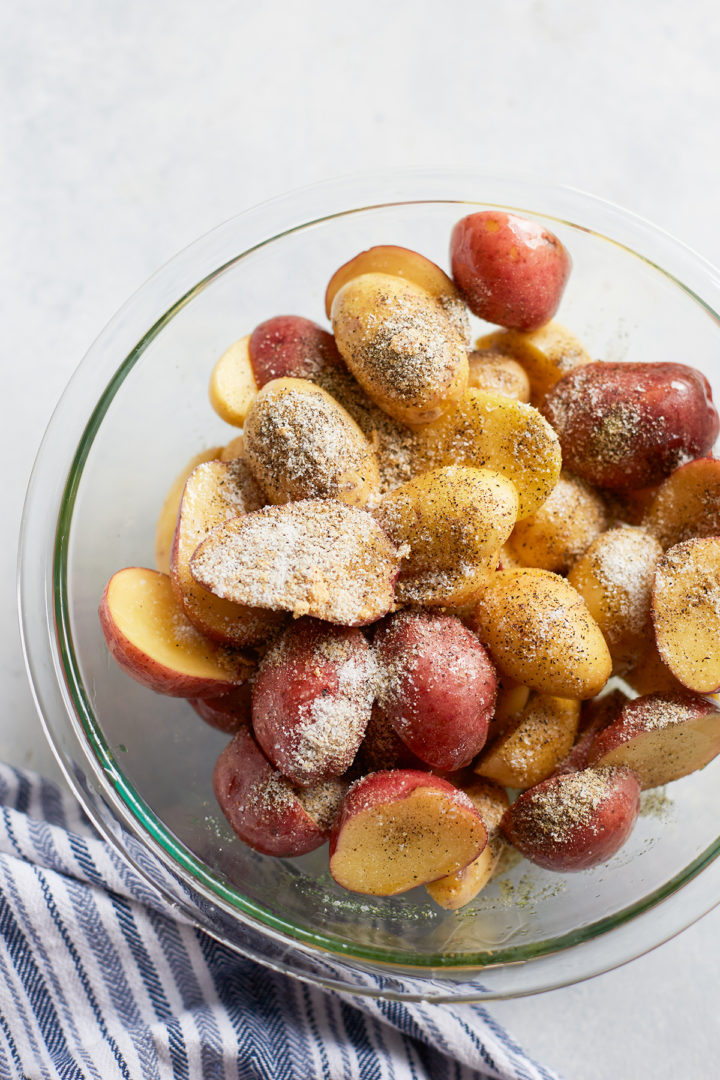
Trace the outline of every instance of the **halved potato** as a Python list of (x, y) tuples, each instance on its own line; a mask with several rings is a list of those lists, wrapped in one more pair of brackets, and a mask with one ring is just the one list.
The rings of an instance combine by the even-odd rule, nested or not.
[(194, 456), (174, 480), (168, 492), (157, 520), (155, 536), (155, 556), (156, 570), (169, 575), (172, 545), (180, 504), (187, 479), (197, 465), (217, 459), (223, 452), (221, 447), (213, 447)]
[(703, 538), (720, 534), (720, 458), (705, 457), (691, 461), (675, 470), (659, 487), (643, 523), (665, 549), (692, 538)]
[(470, 353), (468, 359), (469, 368), (468, 377), (468, 387), (502, 395), (526, 403), (530, 401), (530, 384), (526, 373), (519, 363), (511, 357), (495, 351), (483, 351), (475, 350)]
[(608, 517), (604, 501), (597, 492), (582, 480), (567, 473), (561, 473), (556, 485), (540, 508), (517, 524), (508, 542), (509, 549), (520, 564), (565, 574), (574, 562), (607, 527)]
[(561, 467), (560, 441), (551, 427), (534, 407), (500, 395), (469, 388), (455, 410), (428, 425), (419, 432), (419, 458), (426, 469), (447, 465), (461, 465), (496, 470), (514, 483), (519, 495), (518, 520), (533, 513), (544, 503), (557, 482)]
[(657, 646), (662, 659), (676, 678), (688, 689), (702, 693), (720, 690), (720, 536), (687, 540), (673, 547), (663, 556), (658, 565), (653, 593), (652, 606)]
[(495, 568), (499, 551), (512, 529), (517, 515), (518, 499), (514, 485), (503, 476), (490, 470), (448, 466), (424, 473), (400, 487), (382, 500), (376, 512), (376, 518), (398, 548), (409, 547), (409, 553), (403, 560), (396, 588), (396, 597), (400, 603), (455, 606), (464, 604), (472, 597), (487, 570)]
[(591, 357), (576, 336), (558, 323), (551, 321), (538, 329), (530, 332), (502, 329), (481, 337), (476, 344), (478, 350), (498, 351), (513, 358), (521, 364), (529, 379), (532, 403), (538, 403), (558, 380), (570, 371), (591, 362)]
[(249, 334), (236, 342), (225, 351), (213, 368), (209, 386), (209, 399), (214, 410), (222, 419), (233, 426), (242, 427), (249, 408), (259, 389), (254, 376), (249, 353)]
[(534, 693), (513, 725), (484, 751), (475, 766), (475, 773), (505, 786), (524, 790), (533, 786), (551, 775), (558, 764), (568, 753), (573, 745), (577, 731), (580, 712), (580, 701)]

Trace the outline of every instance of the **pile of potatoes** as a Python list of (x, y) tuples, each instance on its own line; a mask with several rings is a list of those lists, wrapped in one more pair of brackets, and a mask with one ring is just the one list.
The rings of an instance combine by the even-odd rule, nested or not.
[[(553, 320), (572, 266), (562, 242), (540, 225), (496, 210), (464, 217), (451, 236), (452, 278), (418, 253), (388, 245), (356, 255), (330, 278), (325, 301), (333, 333), (298, 315), (272, 318), (229, 347), (212, 370), (209, 399), (220, 416), (243, 433), (193, 459), (174, 482), (157, 521), (155, 570), (130, 567), (111, 577), (100, 605), (101, 622), (110, 650), (126, 671), (152, 690), (190, 699), (202, 719), (233, 736), (214, 769), (215, 797), (239, 838), (265, 854), (293, 857), (330, 841), (330, 869), (337, 883), (358, 892), (387, 896), (424, 883), (435, 902), (450, 909), (468, 903), (490, 878), (506, 841), (548, 870), (581, 870), (613, 856), (634, 827), (641, 789), (672, 781), (704, 765), (720, 751), (720, 712), (706, 695), (720, 688), (720, 460), (710, 456), (720, 426), (707, 381), (696, 369), (674, 362), (616, 364), (593, 360), (573, 334)], [(471, 343), (470, 314), (500, 327)], [(613, 674), (624, 682), (603, 694)]]

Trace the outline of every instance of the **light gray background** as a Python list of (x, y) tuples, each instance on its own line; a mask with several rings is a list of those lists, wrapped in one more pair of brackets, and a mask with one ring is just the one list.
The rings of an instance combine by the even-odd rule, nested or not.
[[(57, 776), (41, 734), (26, 681), (13, 611), (16, 540), (24, 491), (37, 445), (61, 390), (92, 340), (124, 299), (173, 253), (227, 217), (286, 189), (338, 174), (381, 167), (456, 165), (525, 173), (577, 186), (623, 204), (673, 232), (714, 262), (720, 264), (720, 22), (716, 0), (575, 0), (473, 0), (365, 0), (359, 3), (155, 0), (14, 0), (0, 14), (0, 76), (3, 88), (0, 150), (2, 439), (2, 544), (0, 660), (4, 702), (0, 757)], [(573, 1080), (715, 1078), (720, 1037), (720, 910), (670, 943), (623, 969), (578, 986), (491, 1008), (533, 1055)]]

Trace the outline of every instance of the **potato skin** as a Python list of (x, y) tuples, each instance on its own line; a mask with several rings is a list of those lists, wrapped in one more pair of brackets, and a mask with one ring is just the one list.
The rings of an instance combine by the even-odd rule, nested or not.
[(557, 311), (572, 265), (568, 252), (556, 236), (538, 223), (498, 210), (478, 212), (467, 216), (456, 224), (451, 235), (450, 252), (452, 275), (471, 311), (480, 318), (505, 327), (526, 331), (534, 330), (548, 322)]
[(611, 657), (602, 634), (579, 594), (560, 576), (540, 569), (519, 568), (499, 571), (488, 577), (471, 616), (471, 625), (486, 644), (500, 673), (542, 693), (559, 697), (585, 699), (595, 696), (605, 684), (611, 673)]
[(531, 861), (552, 871), (567, 872), (581, 871), (606, 861), (616, 853), (630, 834), (637, 818), (639, 807), (640, 784), (635, 774), (625, 766), (600, 769), (589, 769), (548, 779), (522, 794), (502, 818), (501, 829), (507, 840)]
[(559, 434), (565, 468), (594, 484), (614, 490), (636, 489), (659, 483), (683, 461), (708, 454), (717, 438), (720, 425), (707, 378), (694, 368), (678, 363), (620, 363), (594, 362), (571, 372), (558, 381), (545, 398), (540, 410)]
[(359, 630), (330, 625), (304, 617), (293, 623), (265, 654), (259, 666), (252, 693), (252, 722), (256, 739), (272, 764), (293, 783), (305, 786), (343, 774), (353, 762), (369, 721), (375, 692), (375, 664), (367, 642)]
[(452, 772), (468, 765), (482, 748), (485, 742), (497, 692), (497, 675), (487, 652), (474, 635), (454, 616), (407, 611), (390, 616), (376, 632), (373, 645), (380, 669), (378, 703), (397, 734), (415, 755), (431, 767)]
[(395, 490), (380, 503), (375, 516), (398, 549), (409, 544), (410, 554), (402, 561), (400, 576), (395, 586), (398, 603), (461, 606), (471, 598), (487, 570), (495, 568), (499, 551), (509, 536), (517, 517), (518, 501), (517, 491), (512, 482), (493, 470), (476, 469), (460, 466), (447, 466), (424, 473)]
[(258, 394), (248, 412), (244, 432), (244, 455), (253, 475), (271, 502), (276, 505), (308, 498), (335, 498), (350, 505), (363, 506), (379, 484), (378, 464), (371, 446), (354, 420), (325, 390), (303, 379), (283, 378), (267, 383)]
[(213, 774), (213, 790), (221, 810), (240, 839), (260, 853), (277, 856), (297, 856), (314, 850), (325, 842), (329, 831), (308, 814), (290, 784), (273, 767), (265, 756), (248, 728), (242, 728), (218, 757)]
[(351, 279), (337, 292), (332, 305), (332, 321), (337, 346), (347, 365), (371, 398), (394, 418), (412, 427), (423, 426), (450, 410), (466, 389), (468, 368), (466, 344), (440, 303), (424, 290), (410, 282), (391, 275), (371, 273)]
[(292, 377), (315, 381), (327, 370), (344, 369), (345, 365), (337, 349), (333, 336), (317, 324), (303, 317), (292, 315), (274, 317), (258, 325), (250, 336), (248, 346), (251, 365), (258, 389), (277, 378)]

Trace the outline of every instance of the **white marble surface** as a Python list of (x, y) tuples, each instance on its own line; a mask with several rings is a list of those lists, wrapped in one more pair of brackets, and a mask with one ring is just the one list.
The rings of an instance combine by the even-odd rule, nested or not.
[[(4, 103), (0, 117), (2, 400), (3, 501), (0, 660), (5, 700), (0, 757), (55, 775), (57, 771), (41, 736), (25, 677), (13, 611), (15, 547), (23, 496), (36, 447), (62, 388), (89, 344), (121, 302), (163, 261), (213, 225), (263, 198), (318, 179), (377, 166), (462, 165), (535, 174), (588, 189), (648, 216), (720, 264), (718, 103), (720, 99), (720, 24), (713, 0), (641, 0), (631, 5), (619, 0), (516, 0), (506, 3), (411, 0), (366, 0), (362, 6), (323, 2), (250, 4), (247, 0), (157, 0), (102, 4), (88, 0), (35, 0), (3, 7), (0, 54)], [(575, 1080), (603, 1080), (607, 1077), (708, 1080), (717, 1075), (720, 993), (715, 961), (720, 947), (720, 911), (714, 912), (671, 943), (624, 968), (580, 986), (493, 1006), (493, 1011), (537, 1057)]]

